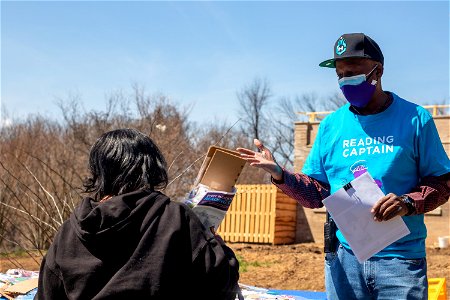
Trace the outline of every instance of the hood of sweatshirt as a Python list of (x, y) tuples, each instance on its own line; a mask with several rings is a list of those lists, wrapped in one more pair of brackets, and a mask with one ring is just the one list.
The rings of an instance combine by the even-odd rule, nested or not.
[(140, 190), (113, 197), (101, 203), (90, 198), (85, 198), (79, 206), (74, 211), (70, 218), (70, 222), (80, 240), (88, 248), (98, 249), (108, 247), (113, 247), (122, 241), (132, 243), (134, 238), (139, 239), (143, 219), (151, 220), (152, 216), (157, 219), (159, 210), (164, 208), (169, 201), (168, 197), (159, 192), (144, 190)]

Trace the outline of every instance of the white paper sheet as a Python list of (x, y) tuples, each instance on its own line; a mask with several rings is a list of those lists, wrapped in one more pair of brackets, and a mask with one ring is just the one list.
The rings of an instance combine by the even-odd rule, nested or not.
[(322, 201), (323, 203), (334, 220), (347, 241), (359, 262), (363, 262), (394, 242), (410, 233), (402, 218), (398, 216), (388, 221), (378, 222), (374, 221), (371, 209), (376, 202), (385, 195), (383, 193), (369, 173), (367, 172), (352, 181), (346, 188), (342, 188)]

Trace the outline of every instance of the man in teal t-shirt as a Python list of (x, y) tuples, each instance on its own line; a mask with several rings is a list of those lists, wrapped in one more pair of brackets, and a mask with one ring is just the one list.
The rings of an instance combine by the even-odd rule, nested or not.
[(432, 117), (424, 108), (403, 99), (391, 92), (383, 91), (380, 80), (383, 74), (384, 57), (378, 44), (363, 33), (343, 34), (335, 43), (333, 59), (322, 62), (319, 66), (335, 68), (340, 88), (349, 103), (327, 117), (321, 122), (314, 144), (301, 173), (292, 173), (278, 166), (269, 151), (256, 139), (255, 143), (260, 152), (239, 148), (241, 155), (254, 166), (262, 168), (271, 174), (273, 183), (305, 207), (314, 208), (323, 207), (322, 200), (365, 172), (369, 172), (386, 195), (377, 202), (372, 209), (374, 219), (381, 222), (400, 216), (409, 228), (410, 234), (393, 243), (363, 263), (359, 263), (339, 229), (335, 232), (338, 239), (336, 248), (325, 255), (325, 285), (328, 299), (427, 299), (426, 257), (425, 248), (426, 229), (423, 214), (447, 202), (450, 195), (450, 161), (444, 150)]
[[(318, 180), (329, 184), (333, 193), (351, 180), (368, 171), (378, 184), (385, 194), (392, 193), (399, 195), (406, 194), (419, 184), (421, 178), (429, 176), (437, 176), (450, 172), (447, 155), (443, 149), (432, 118), (426, 110), (401, 98), (394, 94), (386, 92), (392, 98), (392, 102), (383, 113), (368, 115), (358, 115), (351, 112), (348, 104), (338, 110), (323, 121), (320, 126), (314, 145), (303, 168), (303, 173)], [(411, 233), (378, 253), (375, 257), (398, 257), (412, 259), (425, 258), (425, 245), (426, 231), (423, 214), (403, 218)], [(339, 229), (336, 234), (343, 246), (350, 249)], [(403, 122), (394, 122), (398, 116), (402, 118)]]

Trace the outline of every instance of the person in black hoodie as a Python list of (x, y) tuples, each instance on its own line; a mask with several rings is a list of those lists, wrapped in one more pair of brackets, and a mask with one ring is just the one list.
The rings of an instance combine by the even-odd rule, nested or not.
[(92, 195), (84, 199), (58, 231), (41, 265), (38, 289), (35, 299), (41, 300), (48, 299), (165, 299), (169, 300), (184, 299), (235, 299), (238, 286), (238, 262), (232, 250), (228, 248), (220, 237), (205, 229), (191, 209), (182, 204), (174, 202), (157, 190), (166, 186), (168, 179), (165, 160), (160, 151), (150, 138), (133, 129), (120, 129), (105, 133), (95, 142), (90, 152), (89, 164), (91, 176), (85, 183), (85, 191)]

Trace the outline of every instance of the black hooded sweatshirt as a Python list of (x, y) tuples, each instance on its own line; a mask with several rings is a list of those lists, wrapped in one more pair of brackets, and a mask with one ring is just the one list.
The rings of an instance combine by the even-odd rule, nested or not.
[(41, 265), (38, 290), (35, 299), (80, 299), (84, 300), (93, 299), (165, 299), (169, 300), (184, 299), (235, 299), (239, 266), (233, 251), (211, 233), (205, 229), (191, 209), (182, 204), (173, 202), (162, 193), (141, 190), (114, 197), (102, 203), (86, 197), (59, 230)]

